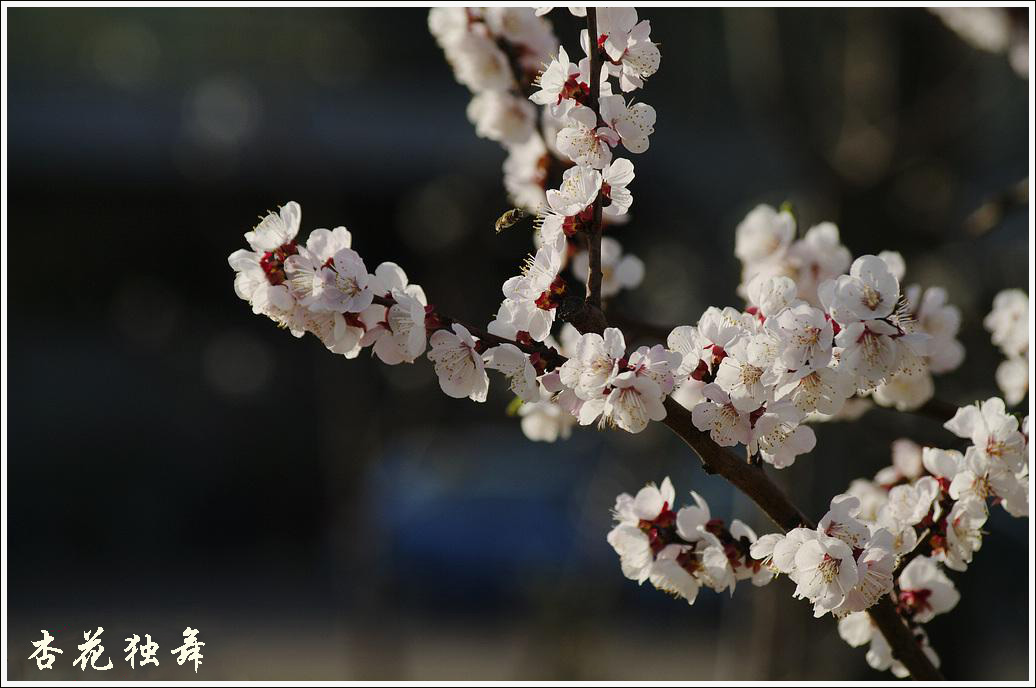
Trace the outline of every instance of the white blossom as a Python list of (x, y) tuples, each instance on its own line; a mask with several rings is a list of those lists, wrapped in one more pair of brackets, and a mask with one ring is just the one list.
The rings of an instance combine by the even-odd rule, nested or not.
[(486, 91), (509, 91), (514, 85), (514, 76), (506, 56), (491, 37), (480, 32), (466, 31), (443, 45), (445, 55), (452, 67), (457, 81), (466, 86), (474, 93)]
[(973, 553), (981, 547), (982, 537), (981, 528), (987, 519), (988, 514), (984, 502), (977, 499), (966, 499), (955, 502), (947, 518), (945, 543), (936, 553), (939, 560), (952, 569), (963, 572), (971, 562)]
[(891, 316), (899, 297), (899, 283), (886, 262), (877, 256), (865, 255), (856, 259), (850, 269), (850, 273), (821, 284), (818, 290), (819, 298), (827, 313), (841, 325), (848, 325), (862, 321), (869, 321)]
[(615, 328), (606, 328), (602, 336), (595, 333), (587, 333), (582, 335), (576, 345), (572, 356), (560, 368), (561, 381), (567, 387), (573, 390), (580, 399), (587, 400), (599, 398), (606, 387), (617, 373), (618, 363), (625, 354), (625, 342), (621, 331)]
[(1028, 351), (1030, 333), (1028, 315), (1029, 296), (1023, 291), (1018, 289), (1008, 289), (998, 293), (994, 299), (992, 310), (983, 321), (984, 326), (992, 335), (992, 341), (1008, 356), (1022, 356)]
[(537, 116), (536, 109), (527, 101), (517, 97), (509, 92), (493, 90), (476, 93), (469, 103), (466, 112), (469, 121), (475, 125), (476, 135), (505, 144), (519, 144), (528, 140), (532, 135)]
[(614, 376), (609, 382), (605, 395), (588, 400), (582, 406), (579, 417), (580, 424), (585, 425), (594, 422), (599, 416), (604, 424), (615, 425), (631, 433), (638, 433), (645, 429), (649, 420), (660, 421), (667, 416), (663, 405), (664, 395), (660, 387), (649, 375), (638, 375), (632, 371), (626, 371)]
[(848, 593), (858, 582), (858, 570), (851, 548), (839, 539), (821, 535), (802, 544), (795, 554), (795, 571), (789, 575), (796, 583), (795, 597), (808, 599), (814, 604), (814, 616), (819, 617), (839, 607), (845, 600)]
[(794, 281), (787, 276), (759, 273), (748, 285), (746, 291), (747, 300), (754, 312), (763, 319), (772, 318), (786, 308), (802, 304), (797, 298), (797, 289)]
[(959, 437), (970, 439), (973, 445), (968, 451), (976, 453), (976, 459), (990, 471), (1005, 470), (1017, 473), (1026, 461), (1026, 440), (1020, 432), (1017, 418), (1007, 413), (1004, 402), (997, 398), (991, 398), (986, 401), (959, 409), (951, 420), (946, 422), (944, 427)]
[(767, 330), (778, 342), (778, 360), (785, 369), (804, 373), (826, 367), (831, 360), (834, 335), (831, 322), (822, 311), (805, 303), (800, 303), (792, 307), (785, 308), (773, 316), (768, 317), (765, 326)]
[(550, 155), (541, 137), (534, 133), (524, 142), (506, 147), (508, 154), (503, 164), (504, 185), (512, 204), (529, 212), (539, 211), (546, 203), (545, 191)]
[(295, 239), (300, 226), (301, 209), (298, 203), (292, 201), (287, 203), (276, 212), (267, 214), (254, 229), (244, 235), (252, 251), (241, 249), (231, 254), (227, 260), (235, 272), (235, 291), (240, 298), (249, 302), (255, 314), (265, 315), (291, 330), (295, 336), (302, 336), (305, 330), (300, 322), (292, 317), (295, 310), (295, 299), (286, 282), (285, 262), (298, 251)]
[(618, 144), (620, 137), (614, 129), (608, 126), (598, 126), (598, 114), (586, 106), (576, 105), (569, 108), (565, 114), (566, 126), (557, 132), (556, 143), (557, 150), (577, 164), (599, 169), (606, 167), (612, 160), (612, 147)]
[(431, 348), (427, 355), (433, 363), (443, 392), (453, 398), (469, 398), (474, 401), (484, 402), (487, 396), (489, 382), (482, 357), (477, 351), (475, 341), (468, 330), (460, 324), (452, 324), (452, 331), (440, 330), (433, 333), (429, 340)]
[(528, 355), (512, 344), (504, 343), (488, 349), (482, 356), (486, 367), (501, 372), (509, 379), (511, 391), (524, 402), (537, 402), (541, 396), (537, 380), (536, 370), (530, 362)]
[(834, 279), (848, 270), (852, 259), (849, 250), (841, 244), (838, 227), (831, 222), (823, 222), (810, 228), (802, 238), (791, 244), (787, 251), (787, 260), (792, 267), (797, 287), (798, 297), (815, 306), (820, 305), (817, 293), (819, 285), (828, 280)]
[(772, 262), (783, 258), (795, 237), (796, 225), (794, 217), (786, 210), (778, 211), (767, 205), (759, 205), (749, 212), (735, 230), (735, 255), (747, 267), (743, 280), (747, 284), (757, 271), (748, 268), (766, 262)]
[(553, 399), (553, 395), (540, 387), (539, 391), (540, 397), (537, 401), (523, 403), (517, 412), (521, 419), (520, 424), (523, 433), (529, 440), (536, 441), (554, 442), (559, 439), (566, 439), (571, 436), (572, 428), (576, 423), (576, 418)]
[(715, 381), (728, 395), (735, 408), (743, 412), (750, 412), (757, 409), (769, 400), (778, 377), (778, 373), (773, 367), (777, 352), (777, 343), (767, 333), (737, 340), (728, 350), (718, 369)]
[(603, 206), (603, 214), (611, 216), (621, 216), (627, 213), (632, 204), (633, 198), (627, 187), (635, 177), (633, 163), (624, 158), (617, 158), (602, 171), (602, 195), (611, 202)]
[(939, 614), (945, 613), (953, 609), (959, 601), (960, 595), (952, 582), (932, 558), (925, 556), (917, 556), (904, 567), (898, 579), (899, 592), (898, 597), (900, 606), (908, 609), (914, 621), (918, 623), (926, 623)]
[(644, 103), (637, 103), (627, 106), (624, 96), (618, 95), (602, 95), (599, 100), (601, 118), (618, 137), (622, 144), (629, 152), (638, 154), (646, 151), (649, 146), (649, 137), (654, 131), (654, 126), (656, 119), (656, 113), (653, 107)]

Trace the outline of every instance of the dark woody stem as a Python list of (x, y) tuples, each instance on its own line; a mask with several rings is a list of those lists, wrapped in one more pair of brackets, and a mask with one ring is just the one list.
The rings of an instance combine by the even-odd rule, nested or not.
[[(602, 333), (606, 323), (602, 310), (601, 289), (603, 274), (601, 262), (602, 222), (602, 195), (599, 193), (593, 204), (593, 215), (590, 225), (586, 229), (588, 264), (588, 275), (586, 281), (586, 292), (580, 330)], [(586, 14), (589, 48), (589, 106), (598, 118), (600, 91), (601, 51), (598, 45), (597, 8), (587, 7)]]

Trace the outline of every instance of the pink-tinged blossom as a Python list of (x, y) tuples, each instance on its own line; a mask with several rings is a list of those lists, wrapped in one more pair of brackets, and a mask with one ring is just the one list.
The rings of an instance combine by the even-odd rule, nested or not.
[(866, 255), (858, 258), (853, 262), (848, 275), (843, 275), (819, 286), (818, 295), (826, 311), (834, 320), (843, 325), (888, 317), (892, 314), (899, 297), (899, 283), (886, 262), (877, 256)]
[(451, 331), (439, 330), (432, 334), (429, 340), (431, 348), (427, 355), (434, 365), (442, 391), (449, 396), (455, 398), (469, 398), (474, 401), (482, 402), (486, 400), (489, 382), (482, 357), (478, 352), (476, 343), (468, 330), (460, 324), (454, 324)]
[(637, 103), (627, 106), (625, 99), (620, 95), (601, 95), (600, 100), (600, 110), (601, 118), (611, 130), (615, 132), (622, 144), (629, 152), (637, 154), (645, 152), (649, 146), (649, 137), (654, 131), (654, 126), (656, 119), (656, 113), (653, 107), (644, 103)]

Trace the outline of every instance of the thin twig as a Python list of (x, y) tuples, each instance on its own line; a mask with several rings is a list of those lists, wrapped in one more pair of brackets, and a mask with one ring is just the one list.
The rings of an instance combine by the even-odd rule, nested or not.
[[(583, 311), (574, 323), (581, 331), (603, 332), (606, 322), (602, 310), (601, 287), (603, 276), (601, 257), (603, 195), (599, 194), (593, 203), (593, 214), (590, 226), (585, 230), (587, 241), (588, 273), (585, 286), (586, 290)], [(601, 61), (600, 49), (597, 44), (598, 35), (597, 24), (597, 9), (588, 6), (586, 15), (589, 47), (589, 100), (588, 105), (597, 118), (599, 109)]]

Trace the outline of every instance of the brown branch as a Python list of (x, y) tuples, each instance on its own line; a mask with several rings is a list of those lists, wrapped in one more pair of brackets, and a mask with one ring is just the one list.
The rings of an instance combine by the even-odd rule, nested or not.
[(699, 430), (693, 424), (690, 412), (668, 397), (665, 402), (666, 417), (662, 422), (666, 425), (694, 450), (701, 460), (703, 468), (707, 473), (720, 475), (740, 490), (761, 508), (783, 532), (798, 527), (814, 528), (815, 524), (798, 509), (766, 474), (762, 467), (751, 465), (747, 461), (715, 443), (706, 433)]
[[(663, 422), (692, 448), (701, 460), (704, 472), (720, 475), (754, 501), (783, 532), (798, 527), (814, 528), (815, 524), (803, 514), (769, 478), (761, 466), (751, 465), (717, 444), (692, 424), (690, 412), (671, 399), (666, 399), (665, 404), (667, 415)], [(890, 596), (886, 596), (868, 610), (871, 619), (890, 645), (893, 656), (907, 668), (915, 680), (940, 680), (944, 678), (926, 655), (897, 609)]]
[[(601, 288), (603, 273), (601, 258), (602, 222), (603, 195), (599, 193), (593, 204), (593, 214), (590, 226), (585, 229), (587, 243), (588, 271), (585, 287), (586, 293), (582, 310), (573, 323), (582, 332), (603, 332), (606, 322), (602, 309)], [(589, 47), (589, 100), (588, 105), (597, 118), (599, 109), (601, 61), (600, 49), (597, 45), (598, 32), (596, 8), (588, 7), (586, 15)]]

